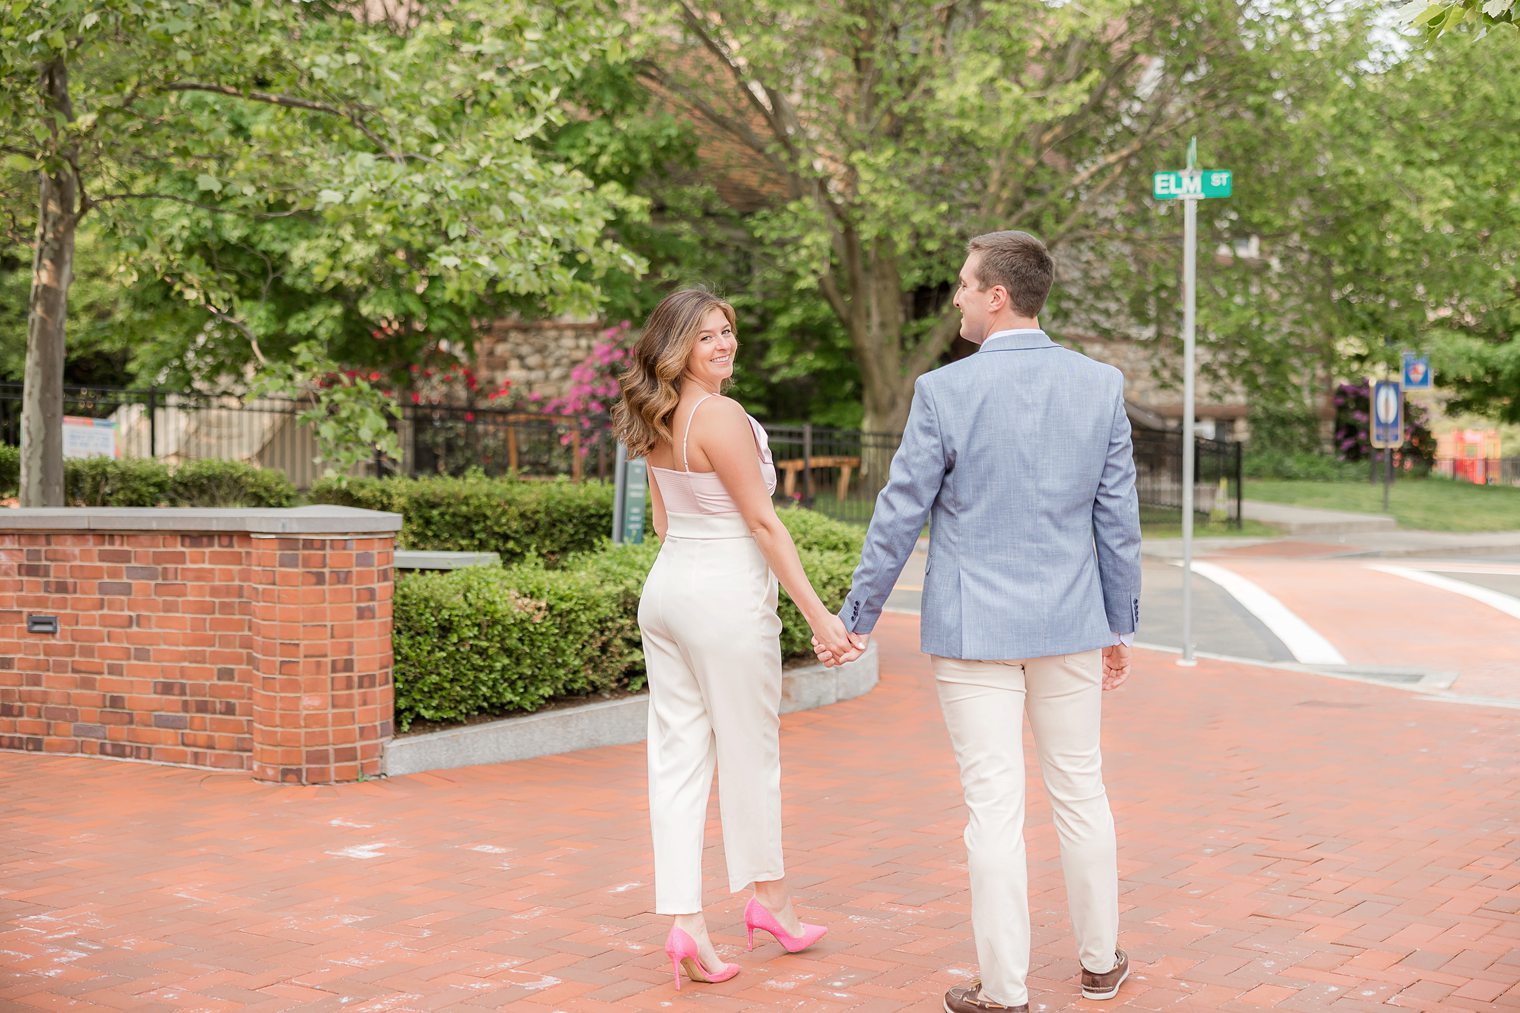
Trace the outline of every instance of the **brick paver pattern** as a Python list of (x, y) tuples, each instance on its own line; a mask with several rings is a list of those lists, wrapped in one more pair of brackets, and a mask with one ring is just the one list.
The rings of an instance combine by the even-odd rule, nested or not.
[[(731, 983), (673, 989), (652, 901), (642, 745), (616, 747), (510, 764), (320, 788), (272, 787), (235, 774), (76, 758), (0, 753), (0, 789), (6, 802), (0, 845), (0, 1009), (231, 1010), (935, 1010), (945, 989), (975, 974), (957, 777), (912, 617), (888, 616), (881, 625), (883, 683), (864, 697), (783, 720), (787, 852), (803, 915), (832, 929), (816, 950), (788, 957), (771, 941), (744, 952), (741, 897), (724, 893), (716, 824), (708, 828), (709, 923), (723, 955), (744, 967)], [(1252, 1010), (1520, 1009), (1520, 866), (1516, 711), (1433, 702), (1396, 689), (1213, 661), (1182, 669), (1170, 655), (1140, 652), (1131, 684), (1105, 698), (1106, 775), (1121, 835), (1122, 939), (1136, 970), (1115, 1002), (1082, 1001), (1048, 805), (1032, 790), (1029, 835), (1034, 939), (1032, 1009)]]

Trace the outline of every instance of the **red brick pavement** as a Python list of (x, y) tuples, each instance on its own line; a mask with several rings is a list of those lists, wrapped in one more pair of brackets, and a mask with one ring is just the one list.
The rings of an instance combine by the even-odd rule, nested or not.
[[(77, 758), (0, 754), (0, 1009), (225, 1010), (934, 1010), (944, 989), (974, 973), (956, 777), (912, 617), (890, 616), (882, 623), (883, 685), (858, 700), (784, 719), (789, 860), (807, 915), (832, 925), (817, 951), (788, 957), (773, 944), (744, 952), (740, 896), (724, 895), (717, 844), (708, 849), (709, 921), (721, 948), (744, 972), (726, 985), (672, 987), (651, 902), (641, 746), (617, 747), (511, 764), (332, 787), (275, 787), (228, 774)], [(1030, 852), (1036, 946), (1031, 983), (1035, 1010), (1520, 1009), (1520, 848), (1514, 835), (1520, 789), (1514, 712), (1427, 702), (1397, 690), (1218, 662), (1182, 670), (1169, 655), (1142, 654), (1132, 684), (1107, 698), (1107, 775), (1121, 833), (1123, 937), (1137, 970), (1115, 1003), (1080, 1000), (1049, 811), (1038, 796), (1031, 806)]]

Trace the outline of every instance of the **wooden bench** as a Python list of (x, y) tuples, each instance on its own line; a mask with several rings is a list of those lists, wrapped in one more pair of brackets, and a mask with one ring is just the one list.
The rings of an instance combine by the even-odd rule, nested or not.
[[(525, 428), (541, 430), (546, 437), (557, 438), (545, 425), (547, 416), (526, 413), (513, 413), (505, 416), (506, 428), (506, 439), (509, 473), (524, 479), (539, 478), (552, 478), (557, 476), (518, 476), (519, 466), (519, 451), (517, 426), (522, 424)], [(584, 479), (580, 428), (572, 423), (569, 429), (570, 468), (572, 481), (578, 483)]]
[(820, 469), (839, 469), (840, 477), (836, 489), (836, 499), (841, 502), (846, 499), (851, 475), (860, 465), (860, 457), (834, 456), (815, 456), (807, 459), (798, 458), (783, 460), (774, 462), (776, 468), (783, 476), (783, 493), (788, 499), (794, 496), (798, 476), (806, 466), (809, 471)]

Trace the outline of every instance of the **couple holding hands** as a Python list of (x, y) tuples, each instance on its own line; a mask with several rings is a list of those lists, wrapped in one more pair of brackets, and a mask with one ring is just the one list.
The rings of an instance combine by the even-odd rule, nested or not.
[(969, 820), (965, 832), (980, 980), (945, 993), (946, 1013), (1029, 1009), (1030, 922), (1024, 840), (1023, 715), (1029, 714), (1058, 836), (1085, 997), (1111, 999), (1130, 971), (1119, 945), (1115, 828), (1100, 771), (1101, 694), (1126, 680), (1140, 585), (1140, 531), (1132, 450), (1120, 371), (1054, 344), (1037, 322), (1053, 282), (1054, 262), (1042, 243), (1025, 233), (1005, 230), (972, 239), (955, 296), (963, 337), (981, 346), (976, 354), (918, 378), (903, 439), (879, 498), (843, 610), (835, 616), (815, 593), (772, 503), (776, 474), (763, 428), (720, 391), (732, 375), (738, 342), (731, 306), (703, 290), (678, 290), (654, 309), (634, 350), (613, 422), (630, 455), (648, 459), (653, 526), (663, 545), (643, 589), (639, 613), (650, 690), (648, 764), (657, 912), (674, 917), (665, 945), (677, 981), (724, 982), (740, 969), (720, 959), (705, 928), (700, 856), (714, 765), (723, 772), (719, 803), (730, 890), (755, 890), (744, 911), (750, 942), (760, 928), (793, 953), (817, 943), (827, 929), (800, 920), (786, 881), (781, 842), (779, 708), (782, 686), (776, 582), (784, 586), (811, 626), (818, 657), (831, 666), (858, 658), (926, 521), (931, 529), (921, 611), (922, 651), (932, 656), (937, 688), (961, 774)]

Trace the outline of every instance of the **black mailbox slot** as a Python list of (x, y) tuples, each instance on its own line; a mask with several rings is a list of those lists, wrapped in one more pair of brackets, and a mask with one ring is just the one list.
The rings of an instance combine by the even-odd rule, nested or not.
[(59, 629), (58, 616), (30, 615), (27, 618), (27, 629), (29, 633), (38, 634), (56, 634)]

